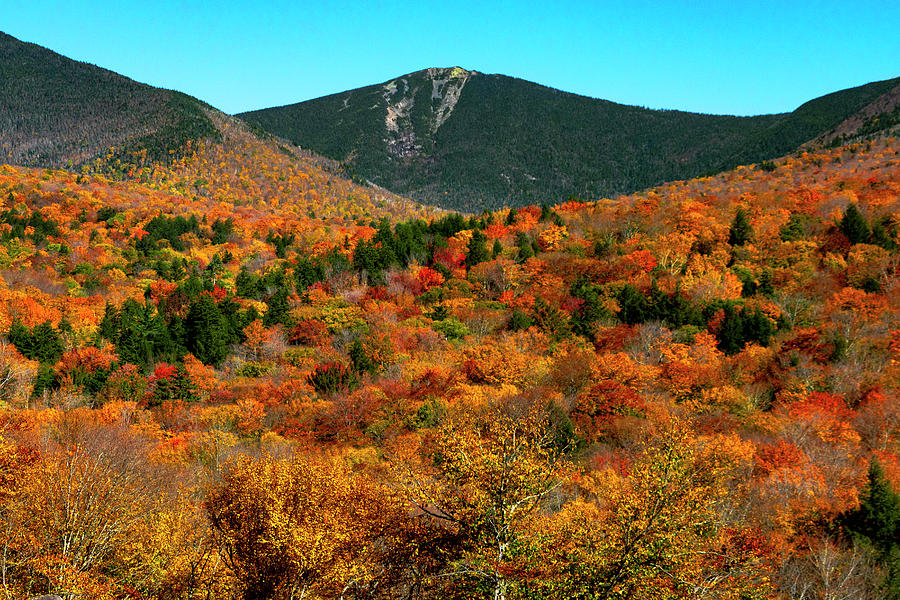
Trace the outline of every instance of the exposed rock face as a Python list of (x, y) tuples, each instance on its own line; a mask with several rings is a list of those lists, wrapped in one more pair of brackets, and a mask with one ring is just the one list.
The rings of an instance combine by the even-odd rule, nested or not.
[(435, 110), (435, 118), (432, 133), (436, 132), (451, 114), (471, 73), (458, 67), (450, 69), (427, 69), (433, 83), (432, 92), (432, 102), (439, 101), (439, 104)]
[(63, 600), (60, 596), (56, 595), (41, 595), (43, 596), (38, 596), (30, 598), (29, 600)]
[(451, 115), (466, 83), (475, 72), (467, 71), (459, 67), (451, 68), (433, 68), (384, 83), (382, 95), (386, 106), (385, 115), (386, 144), (390, 153), (401, 159), (418, 156), (422, 152), (421, 138), (425, 137), (430, 138)]
[(414, 104), (414, 94), (417, 88), (411, 94), (408, 80), (404, 78), (385, 83), (383, 97), (386, 104), (385, 125), (388, 136), (385, 141), (388, 145), (389, 151), (397, 157), (405, 158), (416, 154), (418, 149), (416, 145), (416, 135), (411, 123), (410, 114)]

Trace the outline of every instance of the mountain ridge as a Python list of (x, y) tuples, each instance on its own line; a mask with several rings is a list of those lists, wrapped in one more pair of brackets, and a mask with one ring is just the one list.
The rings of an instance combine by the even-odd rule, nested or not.
[[(360, 184), (369, 185), (428, 204), (475, 213), (494, 208), (616, 196), (667, 182), (720, 172), (741, 164), (758, 163), (817, 145), (837, 144), (900, 125), (900, 78), (875, 82), (818, 97), (790, 112), (747, 117), (649, 109), (576, 94), (512, 77), (453, 66), (427, 68), (377, 84), (298, 103), (235, 115), (256, 137), (286, 146), (297, 145), (337, 162), (334, 169)], [(0, 155), (11, 163), (37, 167), (111, 169), (117, 176), (158, 163), (167, 163), (190, 152), (190, 142), (223, 142), (215, 115), (225, 115), (205, 102), (177, 91), (155, 88), (91, 64), (75, 61), (48, 49), (0, 33), (0, 85), (6, 92), (0, 99)]]
[(751, 116), (711, 115), (678, 110), (655, 110), (574, 94), (513, 77), (451, 67), (423, 69), (376, 84), (303, 102), (237, 114), (265, 130), (341, 162), (355, 176), (422, 201), (450, 208), (475, 211), (502, 206), (556, 201), (571, 196), (595, 197), (625, 193), (669, 181), (693, 177), (782, 156), (839, 126), (900, 83), (900, 79), (872, 83), (816, 98), (787, 113)]
[(152, 87), (89, 63), (76, 61), (40, 46), (0, 33), (0, 99), (0, 162), (43, 168), (65, 168), (117, 179), (136, 181), (176, 195), (279, 206), (289, 205), (323, 218), (344, 220), (420, 211), (432, 213), (386, 191), (354, 184), (334, 161), (300, 149), (182, 92)]
[(29, 166), (61, 167), (82, 165), (107, 152), (109, 148), (117, 148), (122, 152), (145, 150), (159, 158), (169, 156), (171, 149), (177, 154), (188, 139), (217, 138), (217, 133), (205, 111), (213, 109), (206, 103), (177, 91), (149, 86), (99, 66), (71, 59), (41, 46), (19, 40), (0, 31), (0, 85), (4, 90), (0, 103), (0, 155), (9, 162)]

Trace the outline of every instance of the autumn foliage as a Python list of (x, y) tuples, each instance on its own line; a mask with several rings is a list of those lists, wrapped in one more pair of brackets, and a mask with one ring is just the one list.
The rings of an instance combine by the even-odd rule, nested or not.
[(877, 532), (897, 529), (900, 485), (900, 151), (893, 137), (798, 153), (765, 167), (746, 166), (712, 177), (676, 182), (616, 199), (594, 198), (473, 216), (443, 213), (341, 179), (330, 165), (296, 149), (256, 143), (235, 129), (221, 142), (199, 142), (165, 165), (138, 155), (112, 169), (74, 173), (0, 166), (0, 498), (0, 586), (10, 599), (52, 593), (68, 598), (148, 599), (255, 598), (356, 599), (883, 598), (897, 585), (896, 541)]

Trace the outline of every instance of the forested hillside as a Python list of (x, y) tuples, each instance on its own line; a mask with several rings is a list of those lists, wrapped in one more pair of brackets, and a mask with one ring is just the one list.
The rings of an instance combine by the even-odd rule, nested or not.
[[(612, 200), (565, 201), (468, 217), (404, 204), (339, 180), (293, 171), (298, 150), (253, 142), (222, 121), (223, 142), (195, 145), (168, 165), (102, 162), (115, 176), (7, 166), (0, 168), (0, 536), (4, 593), (18, 599), (46, 593), (98, 599), (425, 598), (886, 598), (900, 586), (895, 561), (900, 517), (900, 252), (900, 141), (890, 138), (807, 152), (709, 177), (672, 183)], [(243, 174), (240, 164), (275, 165)]]
[(113, 147), (124, 153), (143, 149), (158, 160), (180, 151), (188, 140), (217, 139), (219, 134), (207, 115), (211, 108), (187, 95), (142, 84), (102, 68), (72, 60), (39, 46), (20, 41), (0, 31), (0, 137), (0, 156), (5, 162), (31, 166), (59, 167), (85, 164)]
[(869, 115), (869, 127), (861, 133), (872, 133), (897, 124), (889, 119), (900, 95), (900, 79), (873, 83), (814, 99), (788, 114), (737, 117), (648, 109), (575, 95), (502, 75), (490, 75), (457, 68), (427, 69), (375, 85), (296, 104), (244, 113), (239, 116), (277, 135), (344, 163), (349, 173), (420, 201), (469, 212), (548, 202), (572, 196), (589, 199), (631, 192), (667, 181), (686, 179), (784, 155), (819, 136), (828, 144), (840, 133), (849, 140), (863, 129), (861, 121), (855, 129), (835, 129), (872, 105), (883, 107)]

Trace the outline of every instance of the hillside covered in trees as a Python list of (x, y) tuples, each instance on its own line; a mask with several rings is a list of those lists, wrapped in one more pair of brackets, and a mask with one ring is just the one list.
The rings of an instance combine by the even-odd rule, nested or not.
[(441, 211), (420, 206), (385, 190), (352, 183), (338, 163), (274, 138), (187, 95), (144, 85), (96, 66), (77, 62), (43, 48), (0, 33), (0, 159), (10, 164), (36, 167), (67, 168), (80, 178), (95, 174), (107, 179), (137, 183), (192, 201), (225, 202), (224, 206), (266, 204), (272, 212), (282, 209), (297, 214), (348, 219), (397, 215), (430, 215)]
[(114, 148), (123, 153), (143, 150), (159, 161), (171, 153), (180, 153), (188, 140), (217, 139), (219, 135), (208, 114), (213, 110), (199, 100), (178, 92), (151, 87), (99, 67), (75, 61), (37, 45), (24, 42), (0, 32), (0, 138), (0, 159), (11, 164), (48, 167), (80, 166)]
[(301, 152), (248, 136), (238, 122), (221, 121), (222, 141), (193, 143), (179, 160), (138, 163), (105, 159), (83, 172), (0, 166), (0, 587), (14, 599), (43, 594), (102, 599), (299, 598), (887, 598), (899, 590), (897, 524), (900, 520), (900, 223), (900, 140), (889, 137), (791, 156), (608, 200), (565, 201), (469, 216), (431, 211), (339, 178), (323, 160), (320, 170), (294, 171)]
[(556, 202), (572, 196), (588, 199), (627, 193), (667, 181), (686, 179), (785, 155), (812, 140), (829, 145), (896, 126), (900, 107), (900, 78), (836, 92), (807, 102), (791, 113), (745, 117), (700, 114), (669, 110), (653, 110), (580, 96), (502, 75), (492, 75), (457, 68), (429, 69), (401, 76), (387, 82), (295, 104), (244, 113), (238, 116), (272, 133), (339, 161), (355, 176), (426, 203), (473, 212), (503, 207)]

